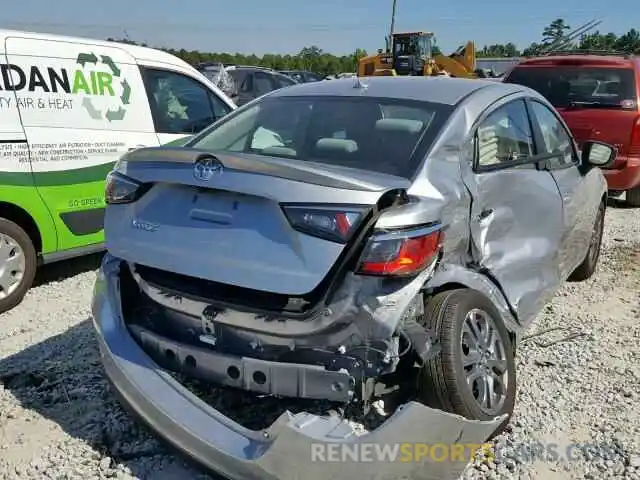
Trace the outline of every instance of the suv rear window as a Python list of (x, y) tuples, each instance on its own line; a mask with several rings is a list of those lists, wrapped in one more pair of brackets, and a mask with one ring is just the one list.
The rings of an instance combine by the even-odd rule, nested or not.
[(633, 68), (611, 68), (580, 66), (570, 67), (565, 66), (543, 67), (523, 66), (514, 68), (504, 82), (520, 84), (531, 88), (542, 94), (551, 103), (556, 107), (581, 106), (599, 108), (621, 108), (621, 101), (636, 101), (637, 96)]
[(230, 114), (210, 129), (197, 136), (185, 146), (215, 151), (258, 154), (368, 170), (407, 178), (411, 178), (421, 158), (415, 151), (430, 144), (454, 108), (443, 104), (380, 98), (344, 97), (307, 97), (267, 97), (246, 109), (241, 109)]

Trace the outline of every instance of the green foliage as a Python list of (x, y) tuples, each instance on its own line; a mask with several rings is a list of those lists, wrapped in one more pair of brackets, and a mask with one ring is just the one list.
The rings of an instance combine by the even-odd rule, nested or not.
[[(352, 54), (339, 56), (325, 52), (317, 46), (313, 45), (301, 49), (299, 53), (294, 55), (266, 54), (261, 57), (236, 53), (215, 53), (195, 51), (188, 51), (184, 49), (161, 48), (193, 65), (202, 62), (220, 62), (227, 64), (251, 65), (268, 67), (278, 70), (307, 70), (327, 75), (343, 72), (356, 72), (358, 59), (367, 55), (367, 51), (357, 48)], [(486, 45), (477, 49), (477, 58), (532, 56), (540, 53), (543, 49), (560, 42), (572, 29), (562, 18), (557, 18), (543, 29), (541, 43), (534, 42), (522, 50), (518, 49), (514, 43)], [(640, 32), (634, 28), (623, 34), (594, 32), (583, 35), (566, 49), (615, 51), (640, 54)], [(126, 39), (116, 39), (110, 38), (106, 40), (132, 44), (139, 43)], [(434, 45), (434, 53), (441, 53), (438, 48)]]
[[(184, 49), (159, 48), (193, 65), (203, 62), (220, 62), (224, 64), (230, 64), (247, 65), (268, 67), (277, 70), (301, 70), (312, 71), (326, 75), (344, 72), (355, 72), (357, 68), (357, 61), (368, 54), (364, 49), (355, 49), (353, 54), (340, 56), (333, 55), (325, 52), (317, 46), (313, 45), (301, 49), (299, 53), (295, 55), (266, 54), (261, 57), (254, 55), (246, 55), (238, 53), (216, 53), (196, 51), (188, 51)], [(139, 44), (130, 40), (108, 38), (107, 40), (131, 44)], [(143, 47), (148, 45), (140, 43)]]

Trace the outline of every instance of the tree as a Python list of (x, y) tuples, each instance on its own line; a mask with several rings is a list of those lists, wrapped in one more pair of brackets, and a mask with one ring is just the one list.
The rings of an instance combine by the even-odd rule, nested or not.
[(565, 23), (564, 19), (558, 18), (551, 22), (548, 26), (544, 28), (542, 36), (543, 36), (542, 41), (543, 45), (551, 45), (555, 43), (560, 41), (565, 36), (565, 32), (571, 30), (571, 27)]
[[(224, 64), (244, 64), (268, 67), (278, 70), (311, 70), (323, 75), (356, 71), (359, 59), (368, 55), (365, 50), (357, 48), (347, 55), (337, 56), (324, 51), (317, 44), (302, 48), (296, 55), (266, 54), (262, 56), (234, 53), (215, 53), (173, 48), (159, 48), (194, 65), (200, 62), (220, 62)], [(533, 42), (521, 51), (513, 42), (489, 44), (477, 49), (477, 58), (501, 57), (535, 56), (552, 46), (557, 46), (571, 27), (561, 18), (557, 18), (544, 28), (541, 42)], [(616, 51), (640, 54), (640, 32), (634, 28), (621, 35), (612, 32), (606, 33), (596, 32), (585, 34), (574, 44), (568, 46), (562, 45), (563, 49), (597, 50)], [(109, 41), (147, 46), (146, 44), (128, 39), (120, 39), (108, 38)], [(443, 53), (434, 42), (432, 49), (433, 54)]]
[(640, 32), (633, 28), (627, 32), (616, 39), (615, 46), (616, 50), (631, 54), (640, 54)]

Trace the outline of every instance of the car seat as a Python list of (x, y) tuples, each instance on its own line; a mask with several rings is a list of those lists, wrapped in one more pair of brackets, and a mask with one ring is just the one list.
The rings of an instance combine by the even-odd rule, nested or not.
[(501, 150), (499, 146), (499, 139), (497, 134), (495, 125), (489, 124), (491, 125), (484, 125), (479, 127), (477, 131), (478, 147), (478, 164), (482, 166), (500, 163), (500, 158), (499, 154)]
[(376, 169), (392, 175), (406, 176), (406, 169), (424, 126), (424, 123), (418, 120), (399, 118), (386, 118), (375, 121), (376, 150), (375, 154), (371, 157), (376, 163)]

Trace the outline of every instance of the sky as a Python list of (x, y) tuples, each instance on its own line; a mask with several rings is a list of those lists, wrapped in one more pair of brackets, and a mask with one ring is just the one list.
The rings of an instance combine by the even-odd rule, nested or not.
[[(390, 25), (392, 0), (187, 0), (114, 0), (90, 2), (83, 0), (22, 0), (15, 2), (3, 2), (0, 28), (5, 28), (97, 38), (117, 37), (146, 42), (152, 46), (213, 52), (241, 53), (262, 55), (266, 53), (296, 53), (306, 46), (315, 45), (332, 54), (348, 54), (360, 47), (371, 53), (382, 47)], [(521, 49), (541, 39), (542, 31), (552, 20), (559, 17), (575, 28), (593, 19), (603, 20), (598, 30), (621, 34), (634, 27), (640, 30), (640, 11), (635, 0), (604, 2), (593, 0), (450, 0), (431, 2), (423, 0), (397, 0), (396, 31), (430, 31), (435, 33), (437, 44), (447, 54), (471, 39), (479, 50), (485, 44), (514, 42)]]

